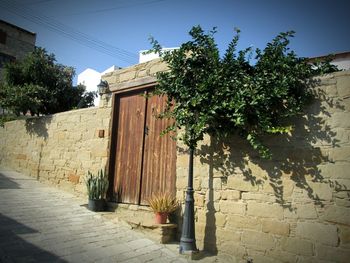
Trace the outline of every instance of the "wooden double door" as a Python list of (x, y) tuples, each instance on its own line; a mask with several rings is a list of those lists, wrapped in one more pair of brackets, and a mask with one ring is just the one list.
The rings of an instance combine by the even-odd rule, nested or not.
[(117, 202), (143, 205), (147, 204), (147, 200), (153, 193), (164, 192), (175, 194), (176, 156), (176, 143), (168, 134), (161, 136), (161, 131), (171, 124), (171, 120), (167, 119), (160, 119), (156, 117), (166, 107), (166, 98), (158, 96), (149, 96), (149, 90), (142, 91), (130, 92), (116, 95), (115, 100), (115, 117), (114, 121), (116, 122), (114, 134), (115, 138), (114, 171), (114, 180), (113, 189)]

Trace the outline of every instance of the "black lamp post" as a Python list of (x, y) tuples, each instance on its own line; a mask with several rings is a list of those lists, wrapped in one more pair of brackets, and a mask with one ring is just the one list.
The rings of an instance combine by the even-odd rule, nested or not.
[(195, 233), (194, 212), (194, 197), (193, 192), (194, 194), (193, 185), (193, 169), (194, 149), (190, 148), (189, 164), (188, 185), (186, 193), (185, 205), (185, 209), (183, 218), (182, 233), (180, 240), (180, 248), (179, 246), (180, 253), (189, 252), (194, 252), (198, 251), (196, 247)]

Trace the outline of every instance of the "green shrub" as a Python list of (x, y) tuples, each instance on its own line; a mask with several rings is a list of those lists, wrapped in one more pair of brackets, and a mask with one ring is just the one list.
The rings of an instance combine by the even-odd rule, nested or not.
[(98, 172), (97, 176), (93, 175), (90, 171), (88, 171), (88, 175), (86, 181), (87, 190), (89, 199), (94, 200), (104, 199), (107, 191), (108, 189), (109, 182), (108, 181), (108, 176), (104, 173), (102, 169)]

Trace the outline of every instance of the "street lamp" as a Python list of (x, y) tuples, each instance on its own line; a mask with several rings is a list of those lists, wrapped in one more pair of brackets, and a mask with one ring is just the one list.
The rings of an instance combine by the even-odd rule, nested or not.
[(102, 96), (102, 95), (107, 93), (109, 90), (108, 86), (108, 82), (104, 80), (101, 79), (100, 83), (97, 86), (99, 95)]
[(179, 246), (180, 253), (193, 252), (197, 252), (198, 250), (196, 247), (195, 231), (194, 214), (194, 201), (193, 178), (193, 169), (194, 149), (190, 147), (189, 166), (188, 185), (186, 193), (185, 205), (185, 209), (183, 218), (182, 233), (180, 240), (180, 248)]

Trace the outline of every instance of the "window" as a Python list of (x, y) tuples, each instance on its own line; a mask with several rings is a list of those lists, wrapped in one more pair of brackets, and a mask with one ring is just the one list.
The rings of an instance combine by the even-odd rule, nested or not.
[(5, 31), (0, 30), (0, 43), (2, 44), (6, 44), (6, 41), (7, 35)]

